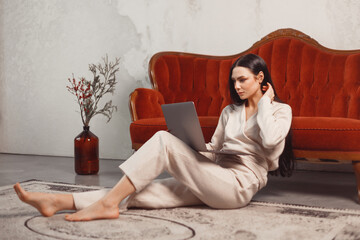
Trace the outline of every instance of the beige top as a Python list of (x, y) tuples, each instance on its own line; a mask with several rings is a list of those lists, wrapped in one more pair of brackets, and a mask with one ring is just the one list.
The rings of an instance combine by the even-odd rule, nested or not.
[(247, 155), (237, 155), (233, 156), (225, 155), (217, 155), (216, 159), (219, 164), (224, 161), (228, 162), (237, 163), (232, 167), (236, 168), (236, 164), (240, 163), (250, 168), (263, 183), (266, 184), (267, 178), (267, 172), (277, 169), (279, 157), (283, 151), (285, 144), (285, 138), (289, 131), (292, 119), (292, 111), (289, 105), (273, 101), (273, 103), (268, 96), (263, 96), (258, 103), (258, 111), (246, 121), (245, 104), (238, 106), (232, 104), (224, 108), (219, 119), (218, 124), (210, 143), (207, 144), (207, 149), (220, 150), (228, 150), (240, 152)]

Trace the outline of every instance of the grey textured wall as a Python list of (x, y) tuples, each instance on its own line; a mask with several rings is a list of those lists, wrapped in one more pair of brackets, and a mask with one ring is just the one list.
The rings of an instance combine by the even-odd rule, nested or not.
[(100, 116), (95, 117), (91, 123), (91, 128), (100, 139), (100, 155), (104, 158), (126, 158), (132, 154), (129, 133), (130, 116), (128, 109), (128, 97), (130, 92), (137, 87), (149, 87), (149, 80), (147, 76), (147, 62), (154, 53), (165, 50), (182, 51), (216, 55), (234, 54), (245, 50), (262, 37), (279, 28), (295, 28), (309, 35), (327, 47), (338, 49), (360, 49), (360, 0), (305, 0), (301, 1), (273, 0), (228, 0), (222, 1), (212, 0), (30, 0), (0, 0), (0, 152), (29, 154), (73, 156), (73, 138), (83, 129), (75, 99), (66, 91), (67, 79), (70, 75), (90, 77), (87, 64), (99, 62), (106, 52), (111, 60), (121, 56), (121, 63), (116, 92), (112, 98), (118, 109), (110, 123), (106, 124), (106, 119)]

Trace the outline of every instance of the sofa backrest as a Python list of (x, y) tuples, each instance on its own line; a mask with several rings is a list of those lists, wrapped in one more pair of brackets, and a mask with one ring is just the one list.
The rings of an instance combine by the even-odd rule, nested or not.
[(162, 52), (153, 56), (149, 65), (149, 73), (153, 88), (161, 92), (166, 103), (189, 101), (194, 101), (199, 115), (204, 116), (218, 116), (223, 108), (231, 102), (228, 87), (229, 70), (232, 64), (239, 56), (249, 53), (253, 53), (260, 56), (266, 61), (277, 92), (280, 98), (292, 107), (294, 116), (343, 117), (360, 119), (360, 50), (345, 51), (328, 49), (322, 46), (314, 40), (302, 33), (292, 29), (280, 29), (266, 36), (247, 50), (239, 54), (228, 56), (212, 56), (174, 52)]

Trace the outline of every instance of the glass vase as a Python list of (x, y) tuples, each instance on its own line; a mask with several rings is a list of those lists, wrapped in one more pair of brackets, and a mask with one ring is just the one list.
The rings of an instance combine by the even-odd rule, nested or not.
[(89, 130), (91, 128), (88, 126), (84, 126), (82, 131), (79, 135), (75, 137), (74, 142), (74, 149), (75, 167), (75, 171), (77, 174), (84, 175), (97, 174), (99, 170), (99, 141), (98, 137)]

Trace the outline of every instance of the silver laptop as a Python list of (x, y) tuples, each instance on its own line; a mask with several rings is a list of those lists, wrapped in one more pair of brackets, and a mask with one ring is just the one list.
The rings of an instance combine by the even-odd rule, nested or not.
[(202, 131), (195, 107), (194, 102), (180, 102), (182, 103), (165, 104), (161, 105), (162, 109), (169, 132), (180, 139), (194, 149), (200, 152), (209, 152), (221, 154), (241, 155), (243, 154), (233, 151), (225, 151), (207, 150), (205, 143), (204, 137)]

